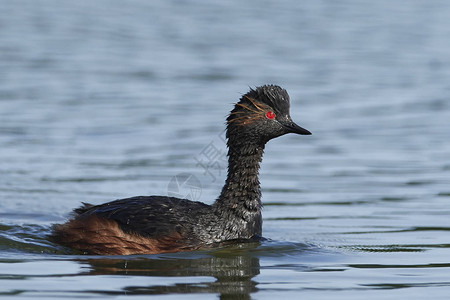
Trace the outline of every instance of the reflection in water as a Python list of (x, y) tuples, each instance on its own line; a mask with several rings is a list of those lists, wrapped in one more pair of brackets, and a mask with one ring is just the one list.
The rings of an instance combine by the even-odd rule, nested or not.
[(201, 257), (192, 257), (199, 253), (188, 253), (186, 259), (169, 255), (164, 257), (153, 258), (119, 259), (93, 259), (87, 260), (92, 268), (91, 275), (103, 275), (108, 274), (119, 275), (179, 277), (208, 276), (217, 278), (212, 282), (208, 281), (187, 283), (179, 283), (171, 285), (127, 286), (120, 292), (108, 292), (108, 294), (125, 294), (130, 295), (155, 294), (218, 293), (221, 299), (250, 299), (250, 294), (257, 291), (257, 282), (252, 280), (260, 271), (259, 258), (253, 255), (250, 250), (255, 249), (260, 243), (240, 244), (237, 252), (234, 246), (231, 252), (229, 248), (216, 251), (202, 252)]

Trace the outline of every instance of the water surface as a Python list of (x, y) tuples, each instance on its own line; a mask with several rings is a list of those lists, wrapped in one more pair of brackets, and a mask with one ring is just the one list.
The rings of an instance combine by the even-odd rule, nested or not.
[[(450, 184), (450, 51), (450, 4), (446, 1), (413, 1), (398, 3), (390, 1), (262, 1), (232, 2), (134, 1), (125, 4), (121, 1), (4, 1), (0, 15), (0, 293), (8, 298), (147, 298), (152, 295), (173, 299), (209, 299), (213, 298), (272, 299), (278, 297), (313, 299), (447, 299), (450, 289)], [(204, 151), (212, 147), (222, 155), (226, 150), (223, 135), (225, 117), (238, 97), (251, 87), (269, 83), (280, 84), (291, 94), (291, 115), (296, 122), (313, 132), (313, 136), (284, 136), (268, 143), (261, 171), (263, 194), (264, 241), (186, 253), (116, 257), (81, 255), (47, 241), (51, 224), (61, 222), (82, 202), (99, 203), (136, 195), (168, 195), (171, 178), (182, 173), (193, 175), (202, 186), (191, 196), (210, 204), (218, 195), (226, 174), (226, 161), (218, 154), (213, 168), (203, 168)]]

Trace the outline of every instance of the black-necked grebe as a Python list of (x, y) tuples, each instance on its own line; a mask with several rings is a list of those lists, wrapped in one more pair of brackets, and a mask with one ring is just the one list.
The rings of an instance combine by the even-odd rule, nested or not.
[(312, 133), (292, 122), (289, 112), (289, 94), (277, 85), (267, 85), (251, 90), (241, 98), (227, 118), (228, 174), (225, 184), (219, 197), (212, 205), (177, 198), (161, 196), (141, 196), (118, 200), (99, 205), (86, 204), (74, 211), (74, 217), (65, 224), (58, 224), (53, 227), (52, 239), (60, 244), (92, 254), (113, 255), (146, 254), (192, 250), (209, 247), (225, 241), (259, 238), (262, 232), (261, 195), (258, 173), (265, 145), (269, 140), (288, 133), (307, 135)]

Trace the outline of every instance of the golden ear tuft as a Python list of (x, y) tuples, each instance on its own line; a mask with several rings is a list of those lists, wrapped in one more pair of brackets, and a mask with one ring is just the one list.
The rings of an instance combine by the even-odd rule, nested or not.
[(258, 119), (263, 118), (265, 113), (270, 107), (264, 105), (258, 104), (255, 100), (251, 98), (246, 95), (242, 96), (251, 103), (251, 106), (241, 103), (236, 103), (236, 106), (243, 108), (245, 110), (235, 111), (229, 114), (232, 115), (236, 115), (236, 117), (232, 119), (227, 122), (228, 124), (235, 123), (238, 125), (247, 125), (257, 120)]

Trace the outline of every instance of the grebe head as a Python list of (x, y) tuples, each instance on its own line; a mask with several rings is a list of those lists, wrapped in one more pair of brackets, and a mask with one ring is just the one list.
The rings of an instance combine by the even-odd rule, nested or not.
[(312, 133), (292, 122), (289, 111), (290, 105), (288, 92), (277, 85), (265, 85), (250, 90), (247, 94), (243, 95), (232, 111), (227, 119), (227, 136), (229, 139), (239, 139), (249, 143), (253, 142), (259, 144), (264, 144), (272, 139), (288, 133), (294, 133), (304, 135), (309, 135)]

